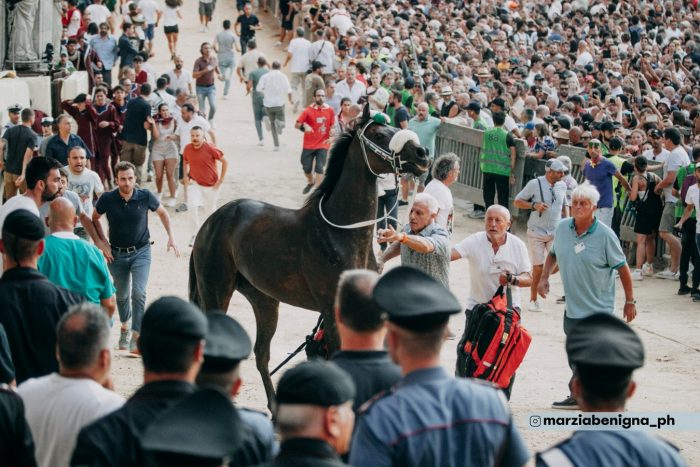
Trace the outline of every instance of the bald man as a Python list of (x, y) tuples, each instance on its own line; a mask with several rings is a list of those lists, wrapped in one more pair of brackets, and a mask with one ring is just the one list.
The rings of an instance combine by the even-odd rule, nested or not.
[(116, 304), (115, 295), (115, 289), (104, 257), (98, 248), (75, 235), (73, 231), (78, 219), (74, 206), (70, 201), (63, 197), (58, 197), (50, 203), (48, 216), (46, 221), (51, 233), (45, 240), (45, 254), (40, 257), (38, 265), (39, 271), (48, 277), (50, 281), (83, 296), (87, 301), (101, 305), (111, 317), (114, 312)]

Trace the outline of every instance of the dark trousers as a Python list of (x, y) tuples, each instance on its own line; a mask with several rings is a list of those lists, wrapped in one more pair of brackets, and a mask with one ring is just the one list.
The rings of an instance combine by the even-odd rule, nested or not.
[(483, 173), (483, 195), (485, 207), (487, 210), (491, 205), (495, 204), (496, 193), (498, 197), (498, 204), (508, 208), (509, 194), (509, 176), (493, 174), (491, 173)]
[(111, 87), (112, 83), (112, 71), (110, 70), (102, 70), (100, 73), (102, 74), (104, 83), (109, 87)]
[(700, 256), (695, 239), (696, 231), (696, 219), (689, 218), (683, 225), (681, 233), (681, 244), (682, 248), (680, 260), (679, 273), (679, 279), (681, 286), (687, 285), (689, 265), (691, 261), (694, 266), (692, 277), (692, 288), (697, 288), (700, 284)]
[[(581, 319), (577, 319), (566, 317), (566, 310), (564, 314), (563, 328), (566, 336), (568, 336), (569, 332), (572, 330), (575, 325), (577, 325), (580, 320)], [(570, 395), (573, 393), (571, 393), (573, 378), (574, 378), (573, 373), (568, 384)]]

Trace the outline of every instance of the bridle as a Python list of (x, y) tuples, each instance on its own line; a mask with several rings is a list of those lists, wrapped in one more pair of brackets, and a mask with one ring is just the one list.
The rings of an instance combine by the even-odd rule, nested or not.
[(358, 132), (358, 137), (363, 156), (368, 170), (375, 176), (381, 176), (373, 171), (369, 162), (367, 151), (367, 147), (379, 157), (383, 160), (390, 163), (397, 179), (403, 164), (398, 153), (392, 151), (388, 151), (378, 145), (369, 139), (365, 134), (365, 132), (369, 126), (376, 122), (370, 119)]
[[(379, 157), (383, 160), (389, 162), (393, 170), (396, 183), (398, 187), (399, 174), (403, 164), (398, 153), (394, 151), (388, 151), (378, 145), (369, 139), (364, 133), (370, 125), (374, 123), (378, 123), (370, 119), (358, 132), (357, 136), (359, 140), (366, 166), (370, 172), (377, 177), (382, 176), (373, 171), (370, 165), (367, 153), (367, 147)], [(391, 209), (387, 210), (385, 215), (377, 219), (362, 221), (347, 225), (339, 225), (332, 222), (323, 214), (322, 204), (326, 194), (323, 194), (319, 201), (319, 214), (324, 221), (331, 226), (336, 228), (349, 230), (374, 225), (385, 220), (393, 220), (397, 222), (399, 220), (389, 215), (398, 204), (398, 196), (395, 204)]]

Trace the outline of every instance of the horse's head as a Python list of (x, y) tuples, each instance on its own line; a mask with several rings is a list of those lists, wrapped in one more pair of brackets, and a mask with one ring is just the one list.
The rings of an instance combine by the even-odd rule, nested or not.
[(430, 161), (427, 148), (421, 146), (417, 134), (410, 130), (394, 128), (381, 122), (381, 118), (370, 117), (369, 106), (365, 106), (362, 118), (357, 125), (357, 132), (368, 169), (376, 174), (387, 173), (410, 173), (419, 177), (428, 170)]

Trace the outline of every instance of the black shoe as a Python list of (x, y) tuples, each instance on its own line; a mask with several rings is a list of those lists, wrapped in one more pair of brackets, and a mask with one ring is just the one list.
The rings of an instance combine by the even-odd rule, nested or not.
[(555, 402), (550, 406), (554, 409), (573, 410), (578, 410), (579, 408), (577, 401), (571, 396), (568, 396), (567, 398), (561, 401)]
[(691, 295), (693, 303), (694, 302), (700, 302), (700, 293), (693, 293)]
[(399, 199), (398, 206), (404, 206), (408, 205), (408, 201), (400, 200)]
[(681, 285), (677, 293), (679, 295), (686, 295), (692, 293), (693, 293), (693, 289), (684, 284), (685, 285)]
[(556, 299), (556, 303), (559, 304), (563, 304), (567, 301), (565, 301), (565, 296), (561, 296), (561, 297)]
[(312, 184), (307, 184), (303, 190), (302, 193), (305, 194), (310, 193), (308, 192), (312, 189), (314, 185)]

